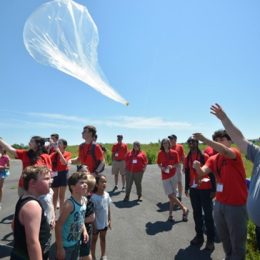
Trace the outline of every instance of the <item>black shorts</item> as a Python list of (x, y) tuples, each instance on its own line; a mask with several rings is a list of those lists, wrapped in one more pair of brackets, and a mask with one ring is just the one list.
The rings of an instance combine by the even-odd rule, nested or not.
[(64, 171), (62, 171), (58, 172), (58, 175), (54, 177), (53, 176), (52, 188), (64, 187), (64, 186), (66, 187), (67, 186), (67, 182), (68, 170)]
[(103, 231), (107, 231), (108, 229), (108, 227), (103, 228), (105, 229), (98, 229), (98, 230), (94, 228), (93, 230), (93, 234), (97, 235), (99, 232)]

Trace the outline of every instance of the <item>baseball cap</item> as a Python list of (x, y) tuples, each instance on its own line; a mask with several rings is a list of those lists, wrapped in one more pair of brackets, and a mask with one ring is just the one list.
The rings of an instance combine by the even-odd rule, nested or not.
[(177, 136), (173, 134), (167, 137), (170, 139), (177, 139)]

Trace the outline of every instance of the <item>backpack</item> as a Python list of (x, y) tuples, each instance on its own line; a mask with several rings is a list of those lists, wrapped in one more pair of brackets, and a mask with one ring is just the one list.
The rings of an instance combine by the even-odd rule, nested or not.
[(105, 167), (105, 165), (104, 161), (97, 160), (96, 157), (95, 153), (96, 143), (92, 143), (91, 146), (90, 152), (93, 159), (95, 163), (94, 172), (100, 173), (104, 171)]

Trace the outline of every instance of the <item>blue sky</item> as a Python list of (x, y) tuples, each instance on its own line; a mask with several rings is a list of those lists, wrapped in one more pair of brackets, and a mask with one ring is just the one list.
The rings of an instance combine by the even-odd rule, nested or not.
[(0, 66), (1, 103), (0, 110), (0, 136), (10, 143), (27, 143), (32, 135), (48, 136), (56, 131), (71, 144), (78, 144), (82, 142), (81, 133), (83, 125), (92, 124), (97, 127), (100, 142), (115, 142), (117, 134), (123, 134), (126, 142), (137, 140), (143, 143), (156, 142), (164, 137), (174, 133), (178, 136), (178, 141), (183, 142), (194, 132), (201, 132), (210, 137), (214, 130), (221, 128), (220, 122), (209, 113), (210, 105), (216, 102), (220, 103), (233, 120), (241, 129), (248, 138), (256, 138), (260, 136), (260, 129), (258, 107), (260, 95), (260, 1), (222, 0), (215, 1), (203, 0), (184, 1), (166, 0), (159, 1), (151, 0), (77, 0), (87, 7), (98, 28), (99, 34), (98, 56), (99, 64), (112, 87), (131, 104), (126, 106), (109, 99), (78, 80), (50, 67), (39, 64), (27, 52), (23, 43), (23, 27), (26, 20), (35, 9), (47, 1), (41, 0), (1, 0), (0, 19), (1, 33)]

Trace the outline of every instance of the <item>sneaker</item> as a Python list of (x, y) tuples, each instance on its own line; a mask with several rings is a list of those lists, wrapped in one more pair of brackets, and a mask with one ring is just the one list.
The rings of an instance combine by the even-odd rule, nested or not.
[(99, 259), (102, 260), (107, 260), (108, 259), (107, 256), (103, 256)]
[(118, 190), (118, 186), (116, 184), (112, 191), (112, 192), (116, 192), (114, 191)]
[(182, 218), (183, 222), (187, 222), (188, 220), (189, 209), (188, 208), (184, 214), (183, 212), (183, 217)]
[(205, 248), (205, 250), (212, 251), (215, 249), (214, 242), (210, 241), (207, 241)]
[(139, 196), (138, 197), (137, 201), (142, 202), (142, 196), (141, 195)]
[(203, 236), (200, 236), (196, 235), (190, 242), (191, 245), (202, 245), (204, 243), (204, 239)]
[(125, 192), (125, 187), (123, 186), (121, 191), (124, 192)]

